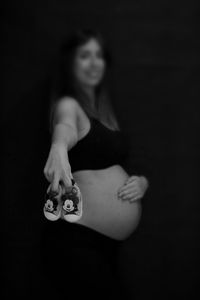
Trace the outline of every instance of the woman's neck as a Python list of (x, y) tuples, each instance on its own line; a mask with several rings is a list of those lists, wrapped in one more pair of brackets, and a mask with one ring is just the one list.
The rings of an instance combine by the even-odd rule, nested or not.
[(91, 107), (94, 108), (95, 106), (95, 90), (91, 88), (85, 87), (81, 88), (82, 91), (87, 97)]

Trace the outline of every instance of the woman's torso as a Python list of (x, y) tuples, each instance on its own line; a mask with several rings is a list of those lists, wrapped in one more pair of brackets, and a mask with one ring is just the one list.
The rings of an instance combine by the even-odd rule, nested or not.
[(123, 186), (128, 177), (128, 175), (120, 165), (120, 161), (126, 155), (124, 138), (120, 133), (110, 129), (99, 121), (90, 119), (78, 105), (78, 127), (79, 142), (69, 152), (69, 162), (71, 166), (74, 178), (81, 190), (83, 201), (83, 213), (82, 217), (78, 223), (91, 228), (109, 237), (120, 240), (127, 238), (134, 230), (138, 224), (141, 213), (141, 204), (139, 201), (132, 203), (119, 199), (117, 195), (119, 188)]

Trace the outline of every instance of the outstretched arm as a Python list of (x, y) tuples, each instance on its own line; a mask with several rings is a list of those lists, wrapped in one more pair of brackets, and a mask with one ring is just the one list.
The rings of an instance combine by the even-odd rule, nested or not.
[(52, 141), (49, 154), (44, 170), (44, 174), (46, 178), (51, 184), (52, 190), (57, 191), (60, 183), (64, 185), (66, 189), (71, 187), (72, 183), (71, 182), (72, 176), (71, 172), (71, 168), (68, 157), (68, 151), (76, 144), (78, 140), (77, 119), (77, 108), (76, 101), (67, 98), (67, 99), (60, 100), (56, 108), (55, 115), (55, 120), (53, 128)]

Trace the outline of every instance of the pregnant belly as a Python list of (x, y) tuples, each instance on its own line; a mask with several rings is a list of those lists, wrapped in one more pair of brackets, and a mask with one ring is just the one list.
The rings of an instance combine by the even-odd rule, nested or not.
[(77, 222), (112, 238), (119, 240), (126, 239), (136, 228), (139, 222), (141, 214), (141, 203), (138, 201), (131, 203), (128, 201), (124, 201), (118, 198), (117, 194), (118, 190), (124, 183), (128, 177), (128, 175), (119, 165), (113, 166), (107, 169), (95, 171), (78, 171), (73, 174), (75, 180), (79, 186), (82, 194), (83, 202), (83, 213), (82, 218)]

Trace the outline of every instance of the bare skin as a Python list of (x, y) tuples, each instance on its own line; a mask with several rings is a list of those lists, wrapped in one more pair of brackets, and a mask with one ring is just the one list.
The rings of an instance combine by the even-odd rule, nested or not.
[(87, 226), (98, 231), (103, 234), (118, 240), (122, 240), (128, 237), (136, 228), (139, 222), (141, 214), (141, 204), (139, 200), (132, 202), (132, 203), (127, 200), (122, 200), (118, 195), (118, 191), (124, 184), (128, 178), (128, 174), (118, 165), (115, 165), (109, 168), (97, 171), (81, 171), (74, 173), (74, 177), (81, 190), (83, 198), (83, 217), (77, 222), (83, 225)]

